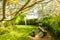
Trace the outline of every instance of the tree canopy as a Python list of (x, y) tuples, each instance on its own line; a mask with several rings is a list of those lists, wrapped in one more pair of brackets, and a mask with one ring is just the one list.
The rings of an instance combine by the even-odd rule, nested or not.
[[(29, 8), (30, 9), (35, 5), (39, 3), (46, 3), (44, 1), (46, 0), (0, 0), (0, 1), (2, 5), (2, 7), (0, 9), (2, 10), (0, 14), (1, 18), (0, 17), (0, 22), (6, 20), (12, 20), (18, 15), (22, 12), (27, 11), (28, 10), (29, 12)], [(49, 2), (50, 2), (50, 1), (49, 0)], [(47, 3), (48, 3), (48, 2), (47, 1)]]

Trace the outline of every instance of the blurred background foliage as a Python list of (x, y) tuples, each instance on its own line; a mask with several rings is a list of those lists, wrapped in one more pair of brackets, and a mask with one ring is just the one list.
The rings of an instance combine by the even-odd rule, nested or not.
[[(25, 25), (25, 20), (24, 19), (26, 16), (28, 14), (23, 12), (17, 16), (16, 17), (14, 20), (11, 20), (11, 21), (5, 21), (4, 23), (0, 22), (0, 40), (28, 40), (28, 39), (31, 40), (31, 39), (28, 38), (28, 37), (32, 31), (34, 29), (37, 35), (37, 34), (40, 33), (40, 31), (38, 31), (38, 29), (37, 29), (38, 26), (46, 27), (47, 30), (53, 34), (53, 36), (57, 37), (57, 40), (60, 40), (60, 3), (58, 3), (56, 0), (54, 0), (48, 3), (43, 3), (41, 5), (39, 4), (39, 7), (38, 7), (38, 13), (43, 14), (44, 15), (43, 18), (41, 19), (38, 22), (36, 22), (38, 19), (31, 19), (26, 21), (27, 22), (27, 25)], [(12, 1), (15, 2), (17, 4), (18, 0), (17, 1), (16, 0), (14, 1), (14, 0), (9, 0), (11, 2)], [(40, 22), (42, 25), (39, 25)], [(27, 0), (24, 0), (24, 1), (27, 1)], [(38, 24), (38, 26), (36, 26)], [(35, 1), (35, 0), (34, 1)], [(16, 1), (16, 2), (15, 1)], [(29, 4), (30, 5), (30, 4)], [(42, 8), (41, 8), (42, 7)], [(33, 25), (34, 25), (34, 26)], [(43, 34), (43, 33), (42, 33)]]
[(18, 16), (14, 19), (16, 25), (17, 24), (24, 25), (25, 23), (24, 18), (26, 15), (26, 13), (22, 13), (22, 14)]
[(60, 40), (60, 15), (55, 16), (54, 17), (52, 16), (43, 18), (42, 22), (42, 26), (43, 26), (47, 27), (47, 31), (48, 29), (52, 34), (58, 38), (58, 40)]
[[(14, 20), (15, 24), (18, 25), (25, 25), (25, 21), (24, 18), (25, 18), (27, 14), (25, 13), (20, 14), (22, 15), (17, 16)], [(27, 19), (26, 21), (27, 25), (33, 25), (38, 24), (36, 23), (37, 19)], [(32, 22), (32, 23), (31, 24), (31, 22)]]

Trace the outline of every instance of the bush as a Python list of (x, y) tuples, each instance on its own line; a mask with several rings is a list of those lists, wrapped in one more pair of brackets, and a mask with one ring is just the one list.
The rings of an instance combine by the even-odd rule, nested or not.
[(37, 24), (36, 20), (37, 22), (37, 19), (29, 19), (31, 20), (27, 20), (27, 25), (36, 25)]
[(24, 23), (25, 25), (24, 18), (26, 15), (27, 14), (23, 13), (22, 14), (18, 16), (14, 19), (16, 25), (17, 24), (24, 25)]
[[(22, 14), (18, 16), (14, 19), (15, 23), (16, 24), (21, 25), (25, 25), (24, 17), (27, 15), (24, 13), (22, 13)], [(34, 25), (38, 23), (34, 22), (38, 19), (29, 19), (31, 20), (27, 20), (27, 25)]]
[(60, 40), (60, 16), (58, 15), (59, 16), (51, 17), (47, 17), (42, 20), (42, 22), (43, 26), (47, 27), (48, 30), (55, 35), (58, 39), (59, 40)]

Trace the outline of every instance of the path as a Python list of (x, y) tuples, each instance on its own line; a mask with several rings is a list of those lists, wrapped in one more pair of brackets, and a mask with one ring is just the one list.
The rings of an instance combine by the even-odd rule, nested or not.
[(39, 35), (39, 34), (34, 37), (30, 37), (29, 35), (29, 39), (30, 38), (33, 40), (56, 40), (54, 36), (52, 36), (50, 32), (47, 31), (47, 35), (45, 37), (41, 38)]

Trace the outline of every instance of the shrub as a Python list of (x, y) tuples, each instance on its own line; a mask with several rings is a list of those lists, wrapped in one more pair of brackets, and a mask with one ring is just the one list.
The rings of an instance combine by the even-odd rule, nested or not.
[(27, 20), (27, 25), (33, 25), (37, 24), (36, 20), (38, 19), (29, 19), (31, 20)]
[(58, 15), (59, 16), (51, 17), (46, 17), (48, 18), (45, 17), (42, 21), (43, 26), (46, 26), (49, 31), (55, 35), (58, 39), (59, 40), (60, 40), (60, 16)]
[[(16, 24), (21, 25), (25, 25), (24, 17), (27, 15), (24, 13), (22, 13), (22, 14), (18, 16), (14, 19), (15, 23)], [(31, 20), (27, 20), (27, 25), (34, 25), (38, 23), (34, 22), (38, 19), (29, 19)]]
[(17, 24), (24, 25), (24, 23), (25, 25), (24, 18), (26, 15), (27, 14), (23, 13), (22, 14), (18, 16), (14, 19), (16, 25)]

